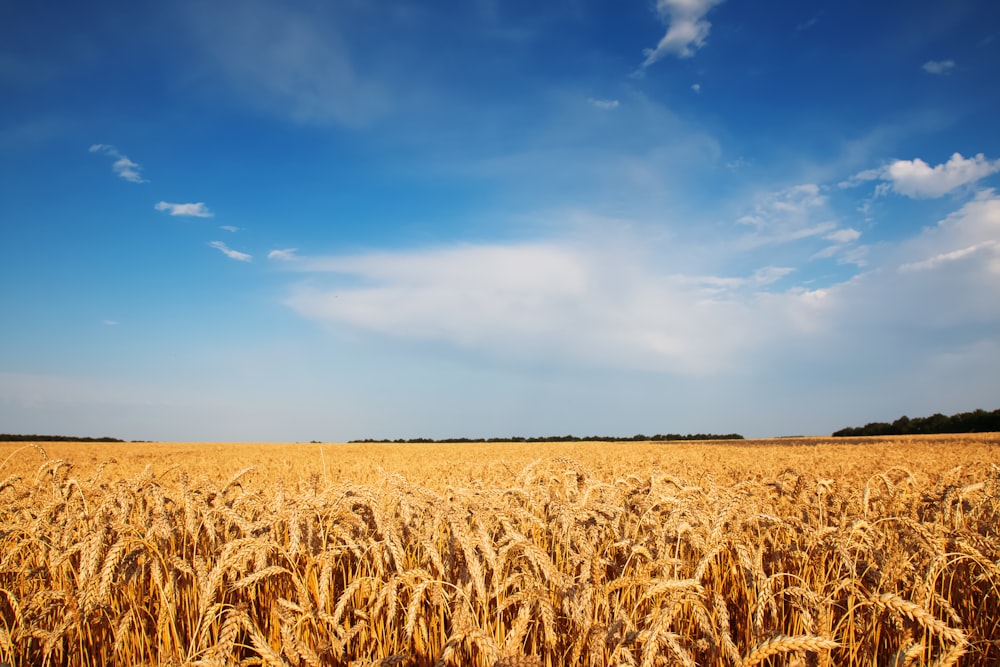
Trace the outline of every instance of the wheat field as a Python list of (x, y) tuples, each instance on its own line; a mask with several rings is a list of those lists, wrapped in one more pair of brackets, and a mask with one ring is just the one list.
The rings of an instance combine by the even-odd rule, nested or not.
[(684, 443), (534, 443), (442, 445), (0, 443), (0, 663), (16, 665), (287, 665), (302, 667), (374, 665), (536, 667), (543, 666), (1000, 665), (1000, 433), (959, 436)]

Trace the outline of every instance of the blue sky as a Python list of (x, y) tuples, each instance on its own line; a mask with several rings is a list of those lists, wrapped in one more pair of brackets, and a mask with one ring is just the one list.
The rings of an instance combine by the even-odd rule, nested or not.
[(737, 431), (751, 437), (822, 433), (868, 421), (1000, 407), (1000, 7), (991, 1), (796, 2), (764, 0), (550, 1), (206, 1), (72, 2), (5, 2), (0, 19), (0, 431), (167, 440), (282, 440)]

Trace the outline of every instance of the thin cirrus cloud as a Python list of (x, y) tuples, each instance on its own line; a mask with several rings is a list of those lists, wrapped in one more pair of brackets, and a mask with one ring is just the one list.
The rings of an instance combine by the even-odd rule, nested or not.
[(603, 110), (612, 110), (617, 109), (620, 105), (620, 100), (615, 99), (588, 98), (588, 103), (595, 108)]
[(954, 60), (942, 60), (940, 61), (929, 61), (924, 63), (922, 67), (927, 73), (939, 75), (951, 73), (956, 64)]
[(899, 266), (899, 272), (925, 271), (936, 269), (948, 263), (966, 259), (978, 252), (991, 253), (996, 257), (1000, 257), (1000, 253), (997, 252), (1000, 247), (1000, 241), (988, 240), (967, 247), (938, 254), (923, 260), (905, 263)]
[(711, 25), (705, 18), (709, 11), (723, 0), (656, 0), (656, 12), (663, 21), (668, 24), (668, 30), (654, 49), (644, 49), (645, 59), (642, 66), (647, 68), (670, 53), (681, 58), (690, 58), (704, 45), (710, 31)]
[(384, 88), (359, 72), (344, 26), (343, 10), (334, 3), (313, 14), (302, 13), (289, 4), (265, 2), (223, 2), (194, 4), (191, 26), (207, 57), (206, 62), (217, 68), (227, 83), (237, 92), (253, 103), (306, 124), (362, 126), (383, 115), (388, 105), (388, 95)]
[(829, 198), (825, 191), (825, 187), (814, 183), (804, 183), (759, 195), (752, 211), (737, 219), (737, 223), (752, 229), (751, 233), (738, 239), (735, 244), (746, 249), (757, 247), (778, 245), (820, 236), (825, 238), (838, 233), (838, 222), (832, 216), (828, 204)]
[(98, 153), (114, 158), (112, 169), (118, 176), (127, 181), (135, 183), (144, 183), (148, 182), (141, 174), (141, 166), (118, 151), (118, 149), (112, 145), (104, 144), (94, 144), (89, 147), (89, 152), (94, 153)]
[(283, 261), (292, 261), (297, 258), (296, 254), (297, 250), (296, 248), (289, 248), (285, 249), (279, 249), (271, 250), (266, 257), (270, 260)]
[(229, 248), (226, 243), (219, 241), (213, 241), (208, 244), (209, 246), (217, 249), (225, 255), (230, 258), (238, 261), (249, 262), (252, 260), (252, 255)]
[(208, 218), (214, 215), (203, 202), (191, 203), (171, 203), (164, 201), (160, 201), (154, 206), (155, 210), (165, 212), (172, 216), (191, 217)]

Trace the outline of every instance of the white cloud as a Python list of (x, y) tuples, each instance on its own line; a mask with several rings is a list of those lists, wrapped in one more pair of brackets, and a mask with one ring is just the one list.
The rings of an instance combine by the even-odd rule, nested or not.
[(952, 60), (943, 60), (939, 61), (929, 61), (923, 64), (922, 68), (927, 72), (931, 74), (948, 74), (955, 66), (955, 62)]
[(208, 245), (219, 250), (228, 257), (235, 260), (247, 262), (252, 261), (252, 256), (242, 252), (231, 249), (224, 242), (218, 241), (211, 241)]
[(120, 177), (130, 182), (139, 183), (149, 182), (140, 175), (141, 166), (118, 151), (114, 146), (105, 144), (94, 144), (89, 147), (89, 152), (94, 153), (100, 153), (114, 158), (115, 160), (112, 166), (114, 172)]
[(240, 231), (240, 228), (236, 226), (228, 225), (227, 225), (220, 226), (220, 229), (233, 233)]
[[(871, 349), (920, 345), (933, 346), (946, 350), (959, 339), (966, 343), (984, 335), (995, 344), (1000, 341), (995, 332), (1000, 330), (1000, 299), (996, 298), (1000, 275), (1000, 198), (992, 191), (985, 191), (933, 227), (923, 229), (917, 235), (894, 244), (886, 244), (873, 260), (873, 269), (836, 288), (843, 312), (832, 325), (847, 332), (850, 318), (858, 325), (857, 336), (884, 337), (898, 335), (898, 339), (887, 347), (884, 341), (871, 340)], [(921, 353), (928, 357), (929, 349)]]
[(995, 300), (996, 280), (1000, 275), (1000, 199), (993, 190), (984, 190), (974, 199), (934, 227), (924, 230), (921, 234), (904, 245), (904, 251), (900, 253), (898, 271), (902, 273), (920, 272), (949, 267), (956, 271), (961, 264), (978, 262), (985, 274), (992, 275), (993, 286), (983, 285), (981, 289), (990, 298)]
[(989, 161), (981, 153), (972, 158), (967, 159), (957, 152), (945, 163), (932, 167), (919, 158), (912, 160), (897, 160), (884, 169), (883, 178), (891, 183), (893, 190), (900, 194), (914, 198), (930, 198), (939, 197), (968, 184), (1000, 171), (1000, 160)]
[(811, 259), (820, 259), (833, 257), (839, 255), (838, 262), (842, 264), (853, 264), (860, 267), (866, 264), (865, 255), (867, 251), (863, 246), (853, 246), (852, 243), (861, 237), (861, 232), (852, 228), (841, 228), (824, 235), (823, 239), (833, 243), (812, 255)]
[(296, 259), (297, 248), (288, 248), (286, 249), (276, 249), (269, 252), (267, 256), (269, 260), (287, 261), (291, 261)]
[(761, 286), (771, 284), (779, 280), (790, 273), (794, 272), (794, 268), (786, 267), (767, 266), (754, 272), (753, 280), (756, 284)]
[(641, 259), (641, 252), (621, 248), (547, 244), (468, 246), (433, 250), (303, 260), (304, 270), (337, 274), (346, 279), (318, 288), (318, 278), (297, 286), (286, 303), (305, 318), (408, 340), (441, 342), (498, 357), (575, 366), (631, 368), (699, 375), (722, 372), (744, 352), (765, 339), (773, 326), (796, 330), (811, 320), (796, 310), (822, 307), (822, 298), (808, 289), (781, 295), (757, 294), (754, 290), (788, 275), (793, 269), (767, 266), (744, 278), (669, 275)]
[(698, 83), (696, 83), (691, 86), (691, 90), (696, 93), (700, 93), (701, 91), (701, 85)]
[(843, 244), (852, 242), (860, 238), (861, 234), (859, 231), (851, 228), (843, 228), (845, 229), (840, 229), (824, 236), (824, 239)]
[(588, 103), (596, 108), (604, 110), (611, 110), (616, 109), (621, 105), (618, 99), (605, 99), (589, 98)]
[(882, 178), (884, 171), (882, 168), (874, 168), (862, 171), (839, 183), (838, 186), (843, 189), (855, 187), (861, 184)]
[(946, 264), (967, 258), (976, 253), (993, 251), (995, 253), (1000, 247), (1000, 242), (990, 240), (956, 250), (941, 253), (923, 260), (904, 263), (899, 267), (899, 271), (903, 273), (915, 271), (923, 271), (936, 269)]
[(837, 228), (837, 223), (829, 219), (828, 198), (819, 185), (811, 183), (792, 186), (778, 191), (764, 193), (758, 196), (753, 211), (738, 218), (737, 222), (753, 229), (751, 234), (740, 239), (739, 245), (745, 249), (760, 246), (787, 243), (830, 233)]
[(643, 67), (648, 67), (669, 53), (682, 58), (691, 58), (696, 50), (704, 46), (711, 27), (710, 23), (704, 18), (710, 10), (723, 0), (657, 0), (656, 9), (659, 16), (669, 26), (667, 32), (654, 49), (645, 49)]
[(197, 217), (206, 218), (215, 216), (212, 212), (208, 210), (205, 204), (201, 202), (193, 203), (169, 203), (165, 201), (159, 201), (154, 208), (158, 211), (168, 212), (172, 216), (176, 216)]
[(869, 182), (878, 180), (873, 197), (877, 198), (886, 195), (890, 190), (912, 198), (933, 198), (941, 196), (1000, 171), (1000, 160), (987, 160), (982, 152), (968, 159), (955, 152), (948, 161), (933, 167), (920, 158), (909, 160), (895, 160), (886, 166), (864, 170), (839, 183), (840, 188), (850, 188)]

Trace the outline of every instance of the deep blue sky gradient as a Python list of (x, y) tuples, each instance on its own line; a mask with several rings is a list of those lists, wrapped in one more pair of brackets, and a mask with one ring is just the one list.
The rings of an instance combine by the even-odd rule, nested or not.
[[(273, 440), (735, 431), (751, 436), (822, 433), (871, 420), (1000, 406), (1000, 78), (1000, 4), (984, 1), (814, 2), (711, 0), (500, 2), (337, 1), (75, 2), (7, 2), (0, 14), (0, 430), (164, 440)], [(663, 41), (687, 27), (702, 37)]]

